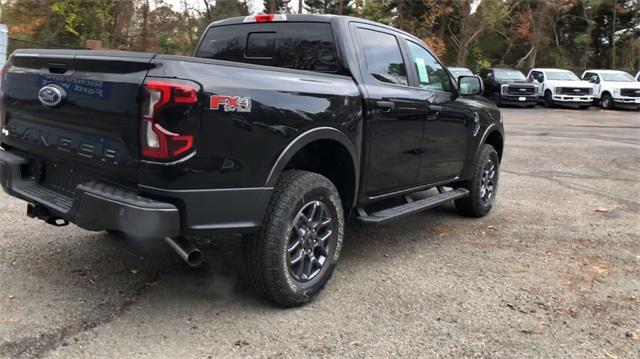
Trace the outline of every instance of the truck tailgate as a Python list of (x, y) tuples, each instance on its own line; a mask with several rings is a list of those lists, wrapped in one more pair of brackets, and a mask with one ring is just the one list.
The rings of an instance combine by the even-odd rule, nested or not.
[[(67, 185), (70, 189), (89, 178), (79, 178), (89, 174), (98, 178), (116, 178), (121, 182), (135, 182), (138, 176), (139, 106), (140, 87), (144, 80), (154, 54), (108, 51), (45, 50), (16, 50), (4, 75), (3, 92), (2, 145), (34, 156), (35, 160), (43, 162), (49, 177), (53, 175), (67, 177), (55, 179), (62, 186)], [(86, 173), (72, 178), (76, 168)]]

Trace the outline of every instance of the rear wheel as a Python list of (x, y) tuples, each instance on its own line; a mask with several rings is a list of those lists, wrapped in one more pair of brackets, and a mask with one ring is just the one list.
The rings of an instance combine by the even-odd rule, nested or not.
[(304, 171), (293, 170), (283, 173), (277, 184), (259, 233), (245, 238), (244, 245), (248, 280), (258, 293), (267, 299), (281, 305), (289, 307), (301, 305), (311, 301), (321, 290), (332, 276), (340, 254), (344, 233), (344, 218), (340, 197), (334, 185), (326, 178), (318, 174)]
[(457, 199), (455, 203), (456, 208), (460, 214), (472, 217), (482, 217), (489, 213), (491, 209), (496, 196), (499, 178), (499, 157), (494, 147), (488, 144), (484, 144), (481, 148), (478, 156), (474, 165), (473, 174), (471, 179), (460, 184), (459, 187), (465, 188), (469, 190), (469, 195), (463, 198)]
[(550, 108), (554, 106), (552, 94), (550, 91), (546, 91), (544, 95), (544, 103), (545, 107)]
[(602, 96), (601, 100), (601, 104), (603, 108), (607, 109), (611, 109), (613, 106), (613, 100), (610, 94), (608, 93), (604, 93)]

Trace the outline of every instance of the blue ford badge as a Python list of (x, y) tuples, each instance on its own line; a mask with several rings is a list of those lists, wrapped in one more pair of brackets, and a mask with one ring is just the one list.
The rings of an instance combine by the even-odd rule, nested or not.
[(55, 107), (59, 105), (66, 99), (67, 95), (65, 90), (61, 87), (57, 85), (52, 84), (44, 86), (40, 89), (38, 93), (38, 97), (40, 101), (44, 106), (49, 107)]

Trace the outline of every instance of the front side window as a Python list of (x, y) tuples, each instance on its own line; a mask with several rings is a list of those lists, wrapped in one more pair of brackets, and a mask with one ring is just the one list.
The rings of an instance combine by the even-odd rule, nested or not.
[(357, 30), (362, 44), (369, 74), (378, 81), (388, 83), (407, 86), (408, 80), (406, 69), (398, 43), (395, 36), (389, 34), (367, 29), (359, 28)]
[(599, 77), (597, 74), (593, 73), (585, 73), (583, 80), (588, 81), (592, 83), (598, 83), (600, 82)]
[(451, 91), (452, 88), (450, 78), (442, 65), (426, 50), (421, 46), (408, 40), (407, 43), (412, 57), (413, 65), (415, 66), (418, 77), (420, 87), (426, 89), (445, 91)]
[(533, 71), (529, 77), (529, 79), (533, 81), (534, 80), (540, 82), (544, 82), (544, 74), (541, 72), (537, 71)]

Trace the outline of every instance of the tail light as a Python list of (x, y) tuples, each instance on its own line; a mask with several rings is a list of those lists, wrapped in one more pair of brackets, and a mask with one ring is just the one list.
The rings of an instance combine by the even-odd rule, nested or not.
[[(181, 83), (154, 80), (145, 82), (143, 90), (141, 129), (141, 153), (143, 157), (158, 160), (170, 160), (178, 157), (193, 150), (194, 146), (194, 139), (193, 130), (188, 133), (176, 133), (173, 127), (183, 128), (179, 132), (185, 132), (185, 126), (172, 126), (167, 129), (167, 125), (182, 121), (184, 117), (189, 115), (189, 106), (197, 104), (198, 99), (196, 87)], [(169, 111), (176, 106), (181, 106), (178, 111)]]

